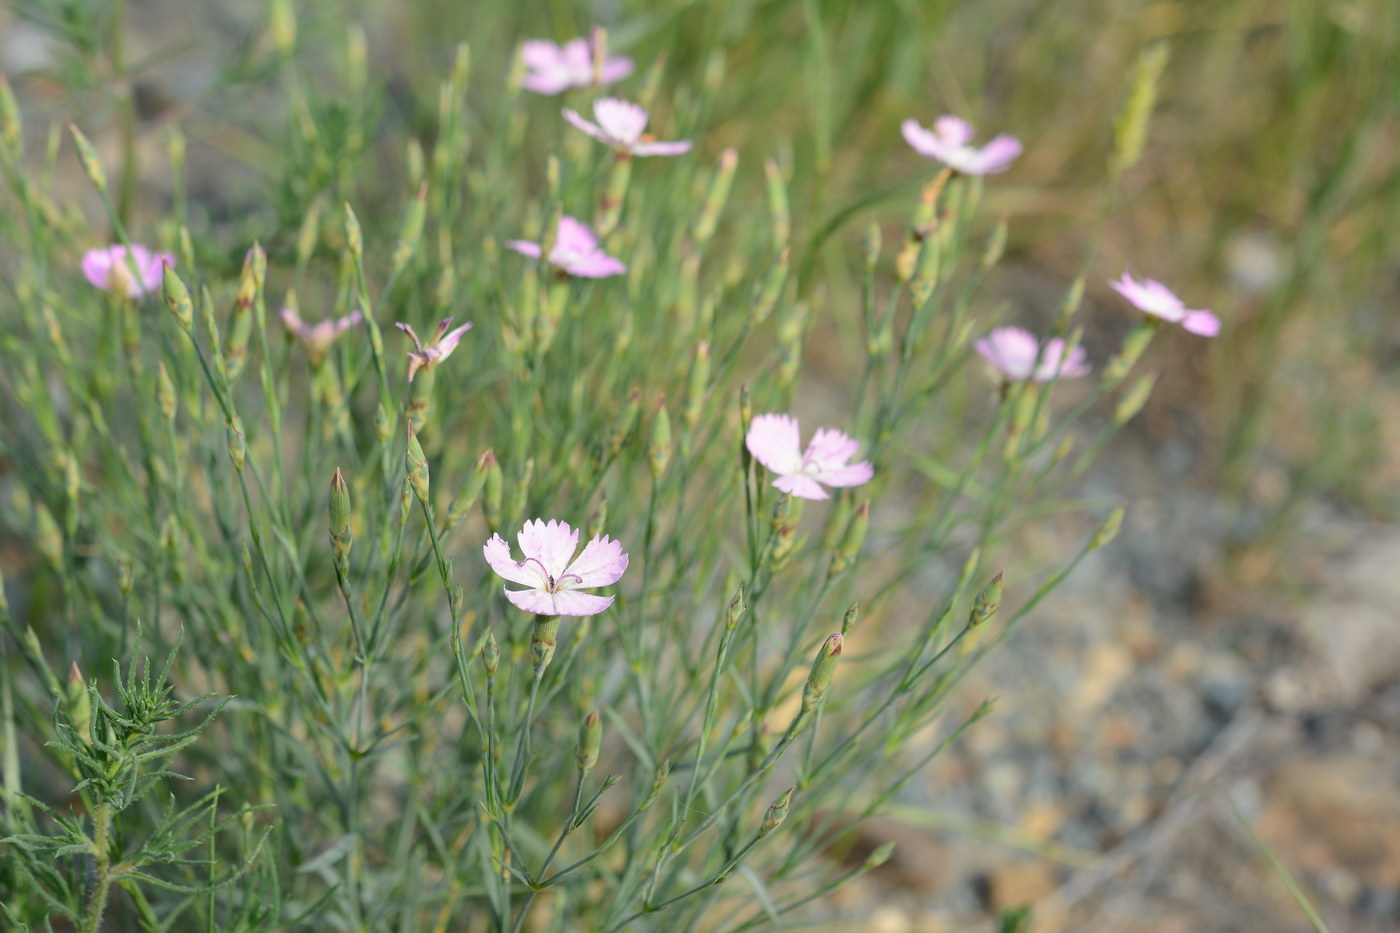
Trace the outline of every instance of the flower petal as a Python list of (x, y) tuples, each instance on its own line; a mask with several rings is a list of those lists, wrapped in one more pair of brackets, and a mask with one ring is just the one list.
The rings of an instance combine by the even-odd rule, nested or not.
[(601, 84), (610, 84), (620, 80), (632, 74), (634, 67), (633, 59), (624, 56), (617, 56), (606, 59), (602, 69), (601, 78)]
[(973, 161), (977, 168), (976, 174), (993, 174), (1005, 171), (1022, 152), (1022, 145), (1018, 138), (1008, 135), (1002, 135), (995, 138), (980, 150)]
[(512, 560), (508, 543), (497, 534), (490, 538), (483, 547), (483, 554), (488, 564), (496, 574), (509, 581), (534, 588), (543, 587), (546, 582), (538, 564), (531, 562), (520, 563)]
[(541, 254), (541, 248), (540, 244), (530, 241), (516, 240), (507, 240), (504, 245), (509, 249), (531, 258), (538, 259)]
[(823, 500), (829, 498), (829, 494), (810, 476), (800, 473), (790, 473), (779, 477), (772, 482), (773, 486), (796, 497), (811, 500)]
[(593, 108), (595, 120), (604, 133), (613, 140), (626, 145), (634, 143), (640, 138), (648, 122), (647, 112), (640, 106), (631, 102), (614, 98), (603, 98), (595, 101)]
[(620, 543), (605, 536), (595, 536), (566, 570), (564, 577), (575, 576), (577, 581), (569, 580), (565, 585), (572, 587), (593, 587), (609, 585), (617, 581), (628, 567), (628, 556), (622, 549)]
[(589, 253), (598, 250), (598, 241), (591, 228), (585, 223), (569, 215), (562, 215), (558, 223), (556, 241), (550, 260), (556, 255)]
[(520, 57), (523, 64), (528, 68), (534, 70), (545, 70), (558, 67), (562, 62), (562, 54), (559, 46), (552, 41), (540, 39), (526, 40), (521, 46)]
[(563, 108), (562, 115), (567, 122), (593, 138), (606, 142), (611, 142), (609, 135), (603, 128), (584, 118), (571, 108)]
[(667, 156), (683, 154), (691, 150), (693, 144), (689, 141), (676, 141), (672, 142), (641, 142), (633, 144), (629, 151), (636, 156)]
[(559, 266), (571, 275), (584, 278), (603, 278), (625, 273), (627, 268), (624, 263), (599, 251), (587, 255), (576, 257), (567, 257)]
[(772, 472), (780, 475), (796, 473), (801, 467), (802, 459), (798, 421), (787, 414), (762, 414), (753, 418), (745, 440), (749, 452), (759, 463)]
[(869, 481), (873, 476), (873, 468), (869, 461), (862, 461), (856, 464), (836, 466), (816, 472), (812, 477), (819, 483), (834, 487), (847, 487), (861, 485)]
[(905, 140), (915, 151), (924, 156), (942, 160), (946, 152), (946, 147), (936, 134), (920, 125), (917, 121), (911, 118), (904, 121), (901, 125), (901, 132)]
[(527, 521), (518, 536), (518, 541), (525, 559), (533, 558), (539, 561), (548, 575), (557, 581), (567, 568), (577, 547), (578, 532), (563, 521), (551, 520), (547, 523), (537, 519), (533, 521)]
[(838, 430), (824, 428), (817, 430), (808, 446), (803, 458), (803, 467), (814, 466), (820, 469), (830, 469), (844, 466), (849, 459), (854, 456), (859, 446), (858, 442)]
[(964, 146), (971, 140), (974, 134), (974, 129), (967, 121), (953, 115), (942, 115), (934, 122), (934, 132), (943, 141), (952, 146)]
[(1206, 337), (1214, 337), (1220, 332), (1221, 324), (1217, 316), (1206, 310), (1192, 310), (1186, 312), (1181, 321), (1181, 326), (1189, 332)]

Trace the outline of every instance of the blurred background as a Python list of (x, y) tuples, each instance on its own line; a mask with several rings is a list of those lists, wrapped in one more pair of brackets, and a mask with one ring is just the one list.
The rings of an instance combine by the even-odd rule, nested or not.
[[(987, 135), (1011, 131), (1027, 145), (1015, 168), (988, 184), (986, 222), (1009, 221), (1008, 256), (985, 297), (1009, 319), (1045, 331), (1081, 264), (1090, 268), (1084, 342), (1096, 360), (1107, 358), (1134, 320), (1105, 283), (1129, 265), (1224, 318), (1223, 336), (1209, 342), (1174, 333), (1152, 348), (1158, 388), (1143, 414), (1113, 441), (1074, 493), (1084, 501), (1130, 503), (1124, 534), (1090, 558), (1002, 652), (963, 686), (967, 707), (999, 694), (999, 707), (866, 832), (863, 852), (893, 838), (896, 858), (841, 897), (877, 930), (980, 930), (1014, 907), (1034, 906), (1034, 930), (1171, 931), (1305, 930), (1311, 927), (1245, 822), (1285, 866), (1333, 930), (1391, 931), (1400, 925), (1400, 499), (1400, 4), (1389, 0), (1101, 0), (937, 2), (820, 0), (307, 2), (294, 4), (259, 0), (9, 0), (0, 7), (0, 66), (18, 92), (36, 166), (76, 121), (112, 165), (129, 166), (117, 183), (123, 212), (148, 230), (186, 199), (198, 234), (233, 245), (295, 232), (307, 200), (305, 154), (280, 145), (293, 114), (277, 93), (279, 70), (294, 55), (322, 121), (347, 99), (363, 100), (372, 134), (328, 141), (365, 170), (351, 181), (361, 219), (398, 217), (408, 140), (431, 132), (438, 84), (459, 41), (471, 44), (473, 80), (467, 118), (492, 127), (519, 42), (531, 37), (569, 38), (606, 25), (611, 46), (647, 65), (664, 55), (664, 95), (693, 119), (702, 159), (732, 145), (741, 155), (736, 195), (761, 197), (763, 160), (776, 157), (791, 180), (799, 286), (825, 289), (825, 305), (852, 313), (818, 323), (803, 380), (812, 402), (849, 379), (841, 342), (858, 338), (860, 235), (873, 219), (896, 243), (927, 166), (899, 138), (899, 121), (960, 113)], [(1160, 45), (1168, 50), (1144, 158), (1105, 194), (1112, 126), (1139, 54)], [(1022, 543), (1028, 565), (1042, 565), (1088, 533), (1088, 519), (1067, 518), (1032, 528)], [(187, 188), (168, 178), (168, 128), (178, 122), (189, 144)], [(357, 97), (345, 89), (347, 45), (368, 55), (369, 86)], [(53, 159), (56, 184), (88, 198), (75, 158)], [(557, 99), (530, 99), (518, 120), (553, 120)]]

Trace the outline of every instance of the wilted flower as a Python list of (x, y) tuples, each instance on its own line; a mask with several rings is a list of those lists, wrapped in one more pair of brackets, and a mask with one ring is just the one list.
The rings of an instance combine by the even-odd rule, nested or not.
[(525, 559), (519, 562), (513, 561), (508, 543), (498, 535), (493, 535), (483, 547), (484, 558), (498, 576), (529, 588), (524, 590), (503, 589), (507, 598), (520, 609), (546, 616), (583, 616), (596, 614), (608, 608), (615, 597), (583, 593), (581, 589), (610, 585), (619, 579), (628, 566), (628, 555), (622, 551), (620, 543), (602, 535), (595, 536), (574, 559), (580, 533), (562, 521), (526, 521), (517, 539)]
[(677, 155), (690, 151), (692, 143), (688, 141), (656, 142), (644, 133), (648, 120), (648, 113), (638, 104), (613, 98), (603, 98), (594, 102), (593, 111), (596, 122), (589, 121), (570, 108), (564, 108), (562, 112), (565, 119), (574, 126), (589, 135), (617, 149), (636, 156)]
[(1178, 323), (1189, 332), (1211, 338), (1220, 332), (1220, 320), (1208, 310), (1187, 309), (1182, 301), (1168, 288), (1155, 280), (1147, 279), (1140, 282), (1126, 272), (1118, 279), (1109, 284), (1139, 310), (1172, 323)]
[(433, 367), (451, 355), (462, 337), (473, 325), (469, 322), (449, 331), (453, 319), (449, 317), (441, 320), (433, 337), (424, 346), (411, 326), (402, 322), (397, 322), (396, 326), (408, 334), (417, 348), (408, 352), (409, 362), (408, 381), (412, 382), (418, 370)]
[[(578, 219), (565, 215), (559, 218), (555, 242), (550, 252), (548, 260), (551, 264), (570, 275), (589, 278), (603, 278), (626, 272), (626, 265), (619, 260), (604, 253), (590, 227)], [(504, 243), (508, 248), (532, 258), (539, 258), (541, 254), (541, 245), (531, 241), (511, 240)]]
[(610, 84), (629, 76), (634, 70), (633, 60), (624, 56), (609, 57), (603, 62), (600, 75), (595, 75), (592, 47), (584, 38), (574, 38), (561, 46), (549, 40), (528, 40), (521, 46), (521, 59), (527, 70), (521, 86), (535, 93), (554, 95), (573, 87), (588, 87), (593, 85), (597, 76), (599, 84)]
[(1053, 338), (1047, 341), (1041, 351), (1037, 337), (1025, 329), (1014, 327), (999, 327), (973, 342), (973, 346), (978, 354), (1007, 378), (1013, 380), (1030, 379), (1037, 382), (1084, 376), (1091, 370), (1083, 347), (1075, 346), (1066, 358), (1067, 343), (1061, 338)]
[(912, 119), (905, 120), (901, 126), (902, 134), (909, 145), (922, 155), (939, 161), (959, 172), (972, 175), (993, 174), (1005, 171), (1022, 152), (1022, 145), (1017, 138), (1009, 135), (999, 135), (980, 149), (969, 144), (974, 132), (970, 124), (956, 116), (944, 115), (936, 120), (931, 131)]
[(364, 320), (362, 312), (357, 310), (338, 318), (327, 319), (310, 324), (303, 320), (294, 309), (288, 308), (281, 311), (280, 316), (289, 334), (301, 344), (313, 364), (321, 362), (332, 343), (347, 330)]
[(818, 429), (804, 453), (800, 450), (800, 434), (796, 419), (784, 414), (764, 414), (753, 417), (746, 439), (747, 449), (763, 466), (777, 475), (772, 485), (799, 498), (819, 500), (830, 497), (823, 486), (846, 487), (861, 485), (869, 481), (874, 473), (869, 461), (847, 464), (858, 448), (858, 443), (840, 431), (829, 429)]
[(174, 266), (175, 258), (172, 254), (164, 252), (157, 253), (142, 245), (133, 244), (130, 249), (130, 259), (134, 261), (140, 279), (133, 279), (133, 274), (126, 247), (118, 243), (107, 247), (89, 250), (82, 256), (81, 267), (85, 278), (94, 286), (105, 291), (124, 286), (125, 294), (131, 298), (137, 298), (161, 286), (164, 265)]

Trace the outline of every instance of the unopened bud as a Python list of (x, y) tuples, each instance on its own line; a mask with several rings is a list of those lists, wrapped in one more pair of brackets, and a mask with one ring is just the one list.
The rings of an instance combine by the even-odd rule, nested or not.
[(788, 814), (793, 794), (794, 788), (790, 787), (767, 809), (764, 819), (759, 829), (758, 834), (760, 838), (766, 836), (781, 826)]
[(36, 545), (39, 553), (55, 567), (61, 566), (63, 558), (64, 544), (63, 534), (51, 511), (41, 501), (35, 504), (36, 526)]
[(891, 857), (895, 848), (895, 842), (886, 842), (874, 850), (865, 860), (862, 867), (864, 871), (870, 871), (875, 869), (886, 863)]
[(18, 153), (22, 134), (22, 127), (20, 111), (11, 88), (3, 73), (0, 73), (0, 140), (11, 153)]
[(844, 572), (854, 564), (867, 533), (869, 523), (870, 503), (867, 499), (860, 507), (848, 525), (837, 551), (829, 573), (834, 576)]
[(178, 402), (174, 386), (163, 360), (158, 364), (157, 381), (157, 400), (162, 416), (168, 423), (173, 422), (177, 414)]
[(668, 466), (672, 451), (672, 438), (670, 421), (663, 397), (652, 420), (652, 429), (650, 443), (648, 449), (648, 459), (654, 483), (659, 481)]
[(802, 699), (802, 712), (810, 712), (817, 707), (827, 692), (844, 645), (844, 637), (838, 632), (828, 637), (819, 650), (804, 688)]
[(578, 747), (576, 759), (578, 769), (582, 774), (590, 771), (597, 763), (600, 749), (602, 733), (602, 725), (600, 713), (595, 709), (585, 717), (580, 728)]
[(978, 627), (989, 620), (998, 610), (1002, 594), (1003, 572), (998, 572), (977, 596), (969, 616), (968, 627), (973, 628)]
[(85, 741), (91, 741), (91, 698), (86, 683), (75, 661), (71, 667), (65, 698), (66, 714), (73, 729), (79, 733)]
[(859, 619), (859, 604), (855, 603), (850, 606), (843, 617), (841, 625), (841, 634), (846, 637)]
[(425, 181), (420, 186), (414, 199), (410, 201), (400, 228), (399, 235), (392, 254), (392, 273), (399, 273), (407, 264), (416, 250), (424, 227), (426, 212), (427, 185)]
[(169, 264), (163, 264), (163, 294), (167, 306), (181, 327), (188, 333), (193, 332), (193, 305), (189, 291), (180, 278)]
[(344, 228), (347, 248), (352, 259), (357, 263), (363, 258), (363, 236), (360, 223), (352, 207), (347, 202), (344, 206), (345, 213)]
[(1110, 543), (1117, 535), (1121, 529), (1125, 513), (1125, 507), (1120, 505), (1108, 516), (1095, 532), (1088, 547), (1090, 551), (1096, 550)]
[(70, 124), (69, 128), (75, 143), (82, 169), (97, 190), (104, 193), (107, 189), (107, 182), (104, 170), (92, 144), (76, 125)]
[(1155, 322), (1158, 318), (1145, 316), (1126, 337), (1122, 348), (1117, 355), (1113, 357), (1105, 367), (1102, 384), (1105, 389), (1116, 386), (1127, 376), (1150, 342), (1157, 328)]
[(428, 502), (430, 484), (428, 463), (411, 420), (407, 425), (406, 468), (408, 480), (418, 501), (425, 504)]
[(775, 306), (782, 292), (787, 280), (789, 249), (784, 246), (763, 280), (755, 287), (750, 307), (750, 326), (756, 328), (765, 321)]
[(726, 618), (726, 626), (727, 630), (733, 630), (747, 608), (744, 588), (741, 583), (738, 590), (729, 603)]
[(229, 455), (237, 471), (241, 472), (245, 469), (246, 455), (246, 442), (240, 419), (235, 413), (226, 423), (227, 443)]
[(653, 783), (647, 796), (639, 806), (637, 811), (642, 812), (648, 809), (660, 793), (669, 776), (671, 768), (670, 760), (666, 759), (660, 764), (654, 777)]
[(634, 390), (629, 396), (628, 400), (618, 417), (608, 439), (607, 454), (610, 459), (616, 457), (631, 435), (639, 420), (641, 408), (640, 401), (641, 395), (640, 390)]
[(1136, 416), (1146, 404), (1156, 381), (1157, 375), (1154, 373), (1138, 378), (1123, 395), (1115, 409), (1112, 422), (1116, 426), (1121, 426)]
[(541, 674), (551, 661), (555, 651), (560, 620), (558, 616), (550, 616), (536, 615), (529, 648), (533, 666), (537, 676)]
[(703, 246), (714, 234), (720, 215), (729, 195), (734, 175), (738, 162), (738, 152), (733, 148), (727, 148), (721, 153), (719, 164), (711, 181), (697, 217), (694, 233), (694, 240), (697, 246)]
[(493, 678), (498, 667), (500, 656), (500, 649), (493, 633), (488, 631), (481, 653), (482, 663), (488, 678)]
[(701, 416), (710, 374), (710, 350), (708, 341), (701, 341), (697, 346), (688, 381), (686, 404), (683, 416), (683, 424), (687, 431), (693, 431)]

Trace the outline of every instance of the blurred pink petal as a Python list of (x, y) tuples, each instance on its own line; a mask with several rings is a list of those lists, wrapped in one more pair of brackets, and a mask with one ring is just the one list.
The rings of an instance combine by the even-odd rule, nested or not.
[[(169, 253), (152, 251), (143, 245), (135, 244), (131, 246), (129, 260), (125, 245), (115, 244), (110, 246), (87, 251), (81, 259), (81, 269), (86, 279), (97, 288), (111, 292), (120, 282), (127, 296), (134, 299), (161, 287), (164, 265), (175, 266), (175, 257)], [(132, 261), (135, 265), (138, 278), (133, 278)]]
[(1110, 285), (1140, 311), (1172, 323), (1179, 323), (1189, 332), (1212, 338), (1220, 332), (1220, 320), (1209, 310), (1186, 308), (1183, 301), (1162, 283), (1151, 279), (1137, 280), (1125, 271), (1118, 280), (1110, 281)]
[[(603, 278), (625, 273), (627, 266), (619, 260), (604, 253), (590, 227), (578, 219), (565, 215), (560, 217), (553, 246), (549, 255), (550, 264), (572, 276), (587, 278)], [(541, 253), (540, 244), (512, 239), (505, 244), (509, 249), (537, 259)]]
[(993, 174), (1005, 171), (1022, 152), (1022, 145), (1017, 138), (1007, 135), (999, 135), (981, 149), (970, 144), (974, 129), (967, 122), (955, 116), (945, 115), (936, 120), (932, 129), (926, 128), (913, 119), (906, 119), (901, 125), (902, 134), (908, 144), (922, 155), (939, 161), (959, 172), (972, 175)]
[(873, 468), (867, 460), (854, 464), (847, 463), (858, 451), (858, 442), (836, 429), (818, 429), (804, 453), (800, 453), (800, 436), (797, 420), (786, 414), (764, 414), (753, 417), (746, 438), (746, 446), (753, 457), (768, 470), (776, 475), (772, 485), (799, 498), (824, 499), (830, 497), (823, 486), (844, 487), (864, 484), (873, 477)]
[(690, 141), (660, 142), (649, 139), (644, 133), (648, 120), (647, 112), (637, 104), (613, 98), (602, 98), (593, 103), (594, 121), (589, 121), (570, 108), (564, 108), (562, 113), (567, 122), (594, 138), (606, 143), (616, 149), (636, 156), (677, 155), (689, 151), (691, 147)]
[(1077, 378), (1090, 372), (1086, 350), (1076, 346), (1066, 359), (1066, 342), (1060, 338), (1051, 338), (1041, 350), (1039, 338), (1019, 327), (999, 327), (973, 342), (974, 351), (1009, 380), (1031, 379), (1040, 383), (1059, 378)]
[(449, 357), (455, 350), (462, 337), (473, 325), (469, 322), (449, 332), (452, 318), (448, 317), (440, 322), (433, 336), (426, 344), (422, 342), (412, 327), (404, 322), (396, 322), (396, 326), (411, 338), (416, 348), (406, 352), (409, 359), (408, 381), (412, 382), (420, 369), (433, 368)]
[[(522, 44), (520, 55), (527, 72), (521, 81), (526, 90), (546, 95), (554, 95), (574, 87), (589, 87), (595, 84), (594, 62), (590, 44), (586, 39), (574, 38), (561, 46), (549, 40), (537, 39), (529, 40)], [(624, 56), (611, 56), (603, 61), (599, 83), (604, 85), (613, 83), (630, 75), (635, 70), (632, 60)]]

